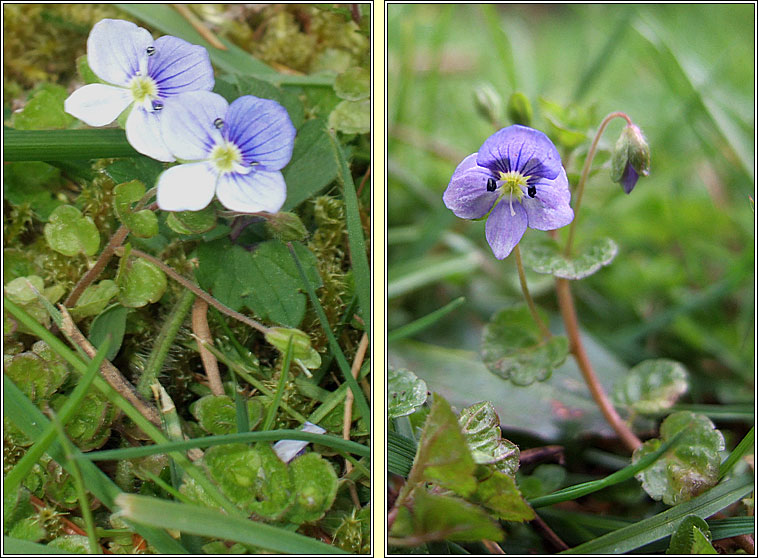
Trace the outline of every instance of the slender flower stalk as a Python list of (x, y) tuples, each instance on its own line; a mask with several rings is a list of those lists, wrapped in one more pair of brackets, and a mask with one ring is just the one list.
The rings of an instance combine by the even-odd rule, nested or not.
[(551, 333), (538, 314), (536, 306), (529, 292), (524, 269), (518, 245), (516, 245), (513, 251), (515, 258), (522, 292), (527, 303), (529, 309), (536, 323), (540, 329), (544, 340), (548, 340), (552, 335)]

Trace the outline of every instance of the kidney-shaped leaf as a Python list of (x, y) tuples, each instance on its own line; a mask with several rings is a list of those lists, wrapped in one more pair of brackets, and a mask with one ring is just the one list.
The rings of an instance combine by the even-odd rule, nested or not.
[(66, 256), (74, 256), (80, 253), (90, 256), (96, 253), (100, 244), (100, 238), (98, 230), (91, 217), (84, 217), (77, 207), (69, 205), (64, 205), (55, 209), (50, 216), (49, 222), (44, 226), (44, 236), (49, 246), (54, 250)]
[(627, 407), (639, 413), (655, 413), (671, 407), (676, 401), (688, 389), (687, 373), (683, 365), (675, 361), (667, 359), (650, 359), (642, 362), (633, 367), (625, 378), (614, 387), (613, 397), (616, 404)]
[(551, 274), (557, 277), (574, 280), (583, 278), (593, 274), (602, 267), (611, 263), (618, 251), (618, 245), (610, 238), (604, 238), (593, 241), (582, 247), (571, 257), (566, 257), (558, 243), (548, 237), (541, 237), (540, 239), (524, 245), (522, 252), (524, 264), (538, 273)]

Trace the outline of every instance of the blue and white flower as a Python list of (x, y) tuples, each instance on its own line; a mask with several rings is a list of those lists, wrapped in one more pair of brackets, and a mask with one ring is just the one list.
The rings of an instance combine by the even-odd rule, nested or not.
[(74, 91), (65, 102), (65, 111), (91, 126), (104, 126), (114, 121), (122, 112), (131, 107), (125, 126), (127, 140), (139, 152), (161, 161), (174, 161), (173, 156), (162, 141), (160, 123), (163, 108), (169, 106), (176, 95), (191, 91), (210, 91), (214, 85), (213, 69), (206, 49), (172, 36), (164, 36), (154, 40), (149, 32), (128, 21), (109, 19), (103, 19), (94, 26), (87, 40), (87, 60), (92, 71), (105, 83), (89, 84)]
[(182, 163), (163, 172), (158, 179), (157, 203), (161, 209), (169, 211), (200, 210), (207, 206), (215, 194), (223, 205), (230, 210), (243, 213), (276, 212), (282, 207), (286, 198), (286, 185), (281, 171), (291, 159), (296, 131), (285, 108), (277, 102), (248, 95), (240, 97), (230, 104), (220, 95), (208, 92), (192, 92), (181, 95), (164, 109), (161, 122), (163, 139), (170, 152)]

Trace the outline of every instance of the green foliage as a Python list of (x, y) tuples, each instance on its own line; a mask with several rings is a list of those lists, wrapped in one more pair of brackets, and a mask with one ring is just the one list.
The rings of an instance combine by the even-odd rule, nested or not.
[(56, 193), (61, 184), (61, 170), (47, 163), (35, 161), (6, 162), (3, 167), (3, 197), (16, 206), (27, 204), (32, 211), (42, 220), (48, 220), (54, 210), (65, 202), (60, 199)]
[(49, 399), (65, 381), (70, 373), (68, 367), (50, 349), (44, 341), (37, 341), (30, 351), (11, 356), (5, 356), (4, 372), (23, 392), (29, 398), (34, 401), (41, 401)]
[[(210, 434), (221, 435), (233, 433), (237, 431), (236, 411), (234, 401), (228, 396), (207, 395), (196, 401), (191, 409), (201, 428)], [(257, 399), (249, 399), (246, 404), (248, 415), (249, 430), (253, 430), (261, 422), (263, 415), (263, 404)]]
[(481, 350), (482, 360), (490, 372), (519, 386), (526, 386), (538, 381), (543, 381), (550, 377), (554, 369), (564, 362), (568, 354), (568, 339), (563, 336), (553, 336), (545, 341), (526, 304), (503, 309), (495, 314), (484, 329)]
[(113, 297), (117, 295), (119, 291), (118, 287), (115, 282), (109, 279), (104, 279), (98, 283), (90, 285), (84, 290), (75, 307), (70, 310), (73, 317), (80, 318), (98, 315), (103, 311)]
[(615, 386), (613, 394), (614, 402), (618, 405), (623, 406), (640, 413), (656, 413), (672, 407), (677, 399), (688, 390), (687, 371), (680, 363), (667, 359), (655, 359), (641, 362), (630, 370), (627, 376)]
[(212, 205), (202, 210), (198, 211), (170, 212), (166, 220), (166, 224), (175, 232), (183, 235), (198, 234), (207, 232), (213, 229), (216, 225), (217, 220), (216, 216), (216, 212)]
[[(85, 396), (72, 417), (65, 426), (66, 433), (72, 442), (83, 451), (89, 451), (99, 448), (109, 439), (111, 432), (110, 428), (116, 415), (116, 408), (106, 399), (94, 392), (90, 392)], [(54, 410), (59, 410), (66, 401), (66, 396), (57, 395), (51, 401), (51, 405)]]
[(138, 308), (157, 301), (162, 297), (167, 287), (167, 280), (163, 271), (150, 262), (140, 259), (129, 260), (128, 250), (121, 259), (116, 280), (119, 289), (118, 298), (121, 305), (130, 308)]
[(296, 214), (289, 212), (279, 212), (268, 217), (265, 224), (267, 232), (273, 237), (284, 242), (293, 241), (302, 241), (307, 238), (308, 232), (300, 218)]
[(315, 453), (308, 453), (295, 459), (289, 464), (289, 468), (295, 493), (294, 507), (287, 513), (287, 520), (296, 524), (315, 521), (321, 518), (332, 505), (336, 497), (338, 485), (337, 475), (330, 463), (319, 455)]
[(427, 398), (427, 390), (426, 383), (410, 371), (405, 369), (395, 369), (390, 367), (388, 370), (387, 385), (387, 392), (388, 418), (391, 419), (411, 414), (419, 407), (425, 403)]
[(518, 469), (520, 452), (518, 446), (503, 438), (500, 429), (500, 420), (491, 402), (484, 401), (463, 409), (459, 417), (459, 422), (474, 459), (479, 464), (492, 465), (494, 469), (508, 476), (513, 477)]
[(268, 329), (265, 335), (266, 340), (278, 349), (282, 354), (286, 353), (287, 348), (292, 338), (292, 350), (293, 358), (299, 361), (308, 368), (318, 368), (321, 363), (321, 356), (311, 346), (311, 341), (307, 334), (297, 329), (277, 327), (273, 327)]
[(147, 209), (143, 209), (138, 211), (133, 210), (132, 205), (140, 200), (145, 194), (145, 185), (137, 179), (117, 185), (114, 190), (115, 198), (114, 206), (117, 216), (125, 226), (129, 228), (131, 234), (139, 238), (150, 238), (154, 236), (158, 233), (158, 222), (155, 213)]
[(106, 338), (110, 336), (111, 340), (110, 348), (106, 354), (106, 359), (111, 360), (117, 355), (121, 347), (126, 329), (126, 321), (130, 310), (118, 304), (114, 304), (109, 307), (97, 315), (90, 325), (89, 336), (90, 340), (94, 346), (99, 348), (102, 345)]
[(340, 102), (330, 115), (328, 121), (329, 127), (341, 132), (348, 134), (357, 134), (368, 133), (371, 128), (371, 106), (369, 98), (359, 101), (344, 101)]
[(83, 216), (80, 210), (70, 205), (64, 205), (55, 209), (50, 216), (49, 221), (44, 228), (45, 237), (49, 246), (57, 252), (66, 256), (74, 256), (80, 253), (91, 256), (96, 253), (100, 245), (100, 234), (92, 218)]
[(14, 129), (23, 130), (62, 129), (68, 127), (74, 122), (74, 118), (64, 111), (64, 101), (68, 95), (67, 89), (58, 85), (50, 84), (41, 84), (30, 97), (23, 109), (19, 112), (14, 113), (12, 117), (12, 125)]
[(477, 470), (477, 478), (478, 482), (476, 491), (472, 497), (472, 501), (481, 504), (493, 512), (498, 518), (508, 521), (527, 521), (535, 518), (535, 513), (523, 498), (517, 486), (513, 476), (485, 466), (479, 466)]
[(672, 536), (666, 554), (683, 554), (687, 555), (698, 554), (718, 554), (711, 544), (711, 534), (707, 523), (701, 518), (695, 515), (690, 515), (683, 519)]
[(539, 239), (525, 244), (523, 251), (523, 260), (525, 265), (539, 273), (551, 274), (557, 277), (574, 280), (585, 278), (595, 273), (601, 268), (610, 264), (618, 253), (618, 246), (612, 239), (606, 238), (591, 242), (577, 250), (577, 255), (569, 257), (565, 256), (560, 245), (548, 237), (540, 237)]
[(715, 485), (718, 480), (720, 459), (719, 452), (724, 449), (724, 438), (721, 433), (706, 416), (692, 413), (688, 411), (681, 411), (669, 415), (661, 425), (660, 438), (649, 440), (633, 453), (633, 463), (659, 448), (663, 441), (670, 439), (678, 433), (683, 432), (680, 441), (651, 466), (636, 475), (645, 491), (655, 500), (660, 500), (669, 505), (675, 505), (689, 500)]

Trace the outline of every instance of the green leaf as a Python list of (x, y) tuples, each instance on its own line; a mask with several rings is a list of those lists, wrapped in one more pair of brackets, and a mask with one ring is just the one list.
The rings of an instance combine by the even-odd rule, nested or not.
[(141, 238), (150, 238), (154, 236), (158, 233), (158, 222), (155, 213), (147, 209), (134, 212), (131, 205), (137, 202), (145, 195), (145, 185), (137, 179), (117, 185), (114, 190), (114, 207), (118, 217), (134, 236)]
[(163, 295), (167, 287), (167, 280), (163, 271), (153, 264), (141, 259), (136, 259), (130, 262), (127, 253), (122, 257), (117, 278), (117, 282), (119, 289), (119, 302), (124, 306), (130, 308), (138, 308), (158, 301)]
[(158, 177), (164, 169), (163, 164), (158, 161), (142, 156), (125, 159), (120, 159), (110, 164), (105, 167), (105, 172), (116, 184), (120, 184), (134, 180), (137, 180), (150, 187), (154, 186)]
[(305, 366), (310, 369), (318, 368), (321, 364), (321, 358), (318, 352), (312, 348), (310, 337), (304, 332), (297, 329), (277, 327), (273, 327), (268, 329), (265, 335), (265, 339), (279, 350), (283, 355), (286, 353), (290, 338), (293, 338), (292, 352), (293, 350), (293, 358), (299, 360)]
[(701, 518), (695, 515), (689, 515), (683, 519), (672, 536), (666, 554), (683, 554), (687, 555), (696, 554), (719, 554), (710, 543), (711, 537), (710, 530), (707, 523)]
[(654, 359), (644, 361), (632, 368), (624, 379), (616, 385), (613, 394), (614, 402), (618, 405), (627, 407), (639, 413), (656, 413), (672, 407), (678, 398), (687, 391), (688, 385), (686, 369), (681, 363), (667, 359)]
[[(92, 391), (86, 394), (65, 426), (66, 434), (81, 451), (89, 451), (100, 448), (108, 439), (111, 432), (110, 427), (116, 415), (116, 409), (110, 402), (97, 392)], [(68, 397), (56, 396), (51, 401), (51, 406), (55, 411), (59, 411), (66, 401)]]
[(65, 87), (53, 84), (41, 84), (31, 96), (24, 107), (20, 112), (14, 112), (11, 119), (13, 128), (20, 130), (64, 129), (73, 123), (74, 117), (64, 111), (64, 101), (69, 96)]
[(400, 509), (390, 533), (390, 537), (407, 537), (413, 540), (433, 541), (434, 540), (471, 541), (484, 539), (497, 541), (502, 540), (503, 535), (498, 524), (480, 507), (454, 497), (429, 493), (422, 490), (416, 493), (412, 511), (405, 507)]
[[(563, 484), (566, 478), (566, 471), (562, 466), (555, 464), (541, 464), (536, 467), (530, 476), (519, 473), (517, 477), (518, 485), (522, 493), (527, 500), (531, 500), (557, 491)], [(529, 502), (533, 507), (537, 507), (534, 502)]]
[(71, 309), (71, 315), (76, 319), (97, 315), (103, 311), (111, 299), (118, 294), (118, 287), (114, 281), (106, 279), (96, 284), (90, 285), (84, 290), (75, 307)]
[(305, 122), (297, 131), (291, 160), (282, 171), (287, 187), (287, 199), (281, 211), (290, 211), (304, 201), (318, 193), (337, 178), (337, 165), (333, 157), (325, 123), (322, 119), (313, 119)]
[(478, 470), (479, 480), (476, 490), (472, 497), (472, 501), (485, 506), (497, 514), (498, 518), (508, 521), (525, 521), (534, 519), (535, 515), (533, 510), (525, 501), (516, 485), (514, 477), (496, 470), (481, 466)]
[(359, 67), (353, 67), (338, 75), (335, 80), (334, 89), (337, 95), (341, 98), (350, 101), (358, 101), (370, 97), (370, 73), (368, 69)]
[(50, 216), (49, 222), (44, 226), (44, 234), (48, 244), (52, 249), (66, 256), (74, 256), (80, 253), (90, 256), (96, 253), (100, 244), (100, 236), (98, 230), (91, 217), (84, 217), (79, 209), (70, 205), (64, 205), (55, 209)]
[(15, 206), (19, 206), (27, 202), (42, 221), (47, 221), (50, 215), (56, 208), (64, 203), (56, 196), (62, 182), (60, 169), (44, 162), (34, 161), (7, 162), (7, 157), (3, 168), (3, 197)]
[(370, 132), (371, 128), (371, 106), (370, 99), (364, 99), (359, 101), (343, 101), (339, 103), (331, 113), (328, 120), (329, 127), (343, 133), (350, 134), (362, 134)]
[[(234, 401), (228, 396), (207, 395), (198, 400), (192, 407), (191, 411), (198, 421), (201, 428), (210, 434), (219, 435), (229, 434), (237, 432), (236, 410)], [(263, 407), (260, 401), (256, 399), (249, 399), (247, 403), (249, 426), (252, 431), (261, 420), (263, 413)]]
[(109, 349), (105, 357), (108, 360), (112, 360), (118, 353), (121, 347), (126, 328), (126, 322), (128, 314), (130, 310), (118, 304), (113, 304), (95, 317), (90, 326), (89, 334), (89, 338), (92, 344), (98, 348), (102, 346), (109, 334), (112, 339)]
[(296, 214), (289, 212), (279, 212), (268, 217), (265, 223), (266, 230), (272, 237), (284, 242), (293, 241), (304, 241), (308, 236), (308, 232), (300, 218)]
[(474, 475), (476, 466), (456, 417), (449, 404), (442, 397), (435, 395), (418, 444), (418, 448), (412, 471), (409, 476), (415, 478), (418, 474), (423, 480), (437, 483), (464, 497), (474, 493), (477, 484)]
[(40, 340), (32, 346), (32, 351), (25, 352), (9, 357), (5, 356), (4, 367), (4, 372), (30, 400), (37, 402), (50, 398), (65, 381), (70, 373), (68, 367), (53, 353), (45, 342)]
[(387, 382), (388, 418), (391, 419), (412, 414), (416, 408), (424, 404), (427, 398), (427, 388), (426, 383), (410, 371), (405, 369), (399, 369), (389, 368)]
[(481, 350), (482, 360), (490, 372), (519, 386), (524, 386), (549, 378), (553, 371), (564, 362), (568, 354), (569, 346), (568, 339), (564, 336), (553, 336), (548, 340), (544, 340), (539, 329), (526, 305), (523, 304), (504, 309), (494, 315), (484, 329)]
[(216, 209), (209, 205), (204, 210), (196, 211), (170, 212), (166, 220), (166, 224), (174, 231), (182, 235), (199, 234), (206, 232), (212, 229), (216, 226)]
[[(199, 264), (195, 274), (201, 286), (212, 293), (217, 299), (234, 310), (240, 310), (244, 305), (263, 319), (291, 327), (297, 327), (305, 316), (306, 296), (300, 292), (301, 282), (297, 269), (284, 243), (274, 240), (261, 243), (252, 253), (239, 246), (233, 245), (227, 238), (199, 245), (197, 252)], [(294, 247), (304, 265), (308, 278), (317, 286), (322, 285), (317, 270), (315, 256), (304, 246), (297, 244)]]
[(669, 505), (675, 505), (689, 500), (715, 485), (718, 480), (720, 461), (719, 452), (725, 448), (723, 436), (706, 416), (683, 411), (670, 414), (663, 422), (661, 426), (659, 439), (648, 440), (634, 452), (632, 462), (635, 463), (644, 456), (658, 449), (663, 441), (670, 439), (679, 432), (683, 432), (681, 440), (652, 465), (634, 476), (642, 483), (643, 488), (654, 500), (660, 500)]
[(31, 275), (27, 277), (19, 277), (4, 286), (5, 294), (14, 302), (24, 305), (34, 302), (37, 298), (35, 291), (40, 292), (44, 291), (44, 283), (42, 278), (36, 275)]
[(318, 454), (311, 452), (295, 459), (290, 463), (289, 468), (295, 493), (294, 507), (287, 513), (287, 520), (293, 523), (298, 524), (315, 521), (321, 518), (332, 505), (336, 497), (338, 485), (337, 475), (332, 465)]
[(566, 107), (540, 97), (538, 101), (543, 116), (548, 123), (549, 129), (548, 134), (555, 143), (569, 150), (574, 149), (588, 139), (586, 132), (595, 120), (592, 109), (588, 109), (581, 105), (573, 104)]
[(556, 241), (542, 235), (537, 239), (532, 239), (522, 247), (522, 253), (524, 264), (538, 273), (551, 274), (557, 277), (574, 280), (584, 278), (595, 273), (602, 267), (611, 263), (618, 252), (618, 247), (612, 239), (606, 238), (593, 241), (581, 248), (573, 257), (566, 257)]
[(479, 464), (494, 465), (495, 469), (506, 475), (514, 476), (519, 466), (520, 450), (516, 445), (501, 437), (500, 421), (492, 403), (487, 400), (473, 405), (464, 409), (459, 416), (459, 422), (470, 449), (475, 462)]

